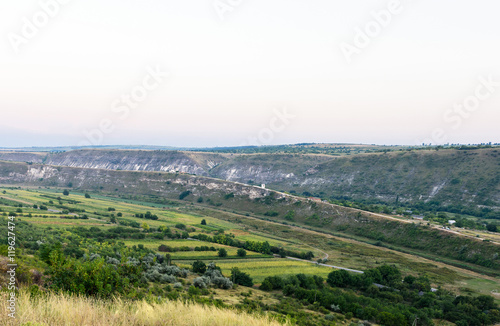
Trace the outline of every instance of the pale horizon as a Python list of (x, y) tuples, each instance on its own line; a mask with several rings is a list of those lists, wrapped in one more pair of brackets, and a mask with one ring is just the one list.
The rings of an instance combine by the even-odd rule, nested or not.
[[(217, 0), (183, 2), (153, 0), (140, 2), (106, 1), (66, 1), (47, 0), (0, 3), (0, 31), (2, 38), (0, 52), (0, 108), (0, 147), (104, 145), (149, 145), (197, 148), (308, 143), (351, 143), (397, 145), (419, 145), (423, 143), (500, 143), (500, 38), (499, 3), (492, 1), (469, 2), (465, 1), (376, 1), (360, 0), (347, 3), (335, 1), (240, 1), (221, 12)], [(138, 101), (125, 100), (133, 93)]]

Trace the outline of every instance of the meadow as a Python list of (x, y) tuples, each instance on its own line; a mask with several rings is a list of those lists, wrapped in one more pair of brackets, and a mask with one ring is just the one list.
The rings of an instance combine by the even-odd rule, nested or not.
[[(376, 267), (385, 263), (394, 264), (404, 272), (415, 276), (424, 275), (428, 276), (435, 287), (441, 286), (460, 293), (477, 293), (493, 295), (499, 302), (500, 282), (498, 278), (483, 275), (441, 262), (428, 259), (414, 253), (406, 253), (370, 243), (358, 236), (344, 237), (259, 219), (234, 212), (226, 212), (218, 209), (180, 203), (176, 205), (161, 205), (140, 201), (127, 200), (91, 193), (89, 198), (85, 198), (85, 193), (72, 191), (66, 196), (62, 194), (62, 189), (16, 189), (4, 187), (0, 189), (0, 197), (19, 204), (24, 207), (16, 207), (0, 204), (0, 209), (5, 213), (21, 209), (18, 219), (32, 223), (42, 228), (67, 229), (78, 226), (83, 227), (97, 227), (104, 230), (109, 230), (119, 227), (138, 232), (142, 230), (120, 224), (124, 222), (146, 223), (151, 228), (169, 227), (178, 234), (187, 229), (190, 236), (200, 234), (214, 235), (221, 231), (233, 234), (239, 241), (267, 241), (272, 245), (301, 252), (312, 250), (316, 258), (327, 258), (329, 264), (356, 269), (363, 269)], [(236, 255), (237, 248), (214, 243), (184, 239), (156, 239), (146, 232), (146, 239), (116, 239), (128, 246), (141, 245), (157, 252), (160, 244), (176, 247), (186, 246), (190, 247), (203, 246), (228, 249), (228, 257), (218, 257), (217, 251), (178, 251), (169, 253), (176, 264), (187, 266), (195, 260), (216, 261), (227, 276), (235, 265), (254, 278), (254, 282), (259, 283), (267, 276), (303, 273), (310, 275), (326, 276), (331, 269), (327, 267), (319, 267), (310, 263), (277, 258), (247, 250), (247, 256), (243, 258)], [(69, 215), (63, 213), (63, 209), (56, 205), (85, 210), (74, 214), (88, 215), (88, 219), (76, 219), (60, 218)], [(138, 218), (134, 214), (148, 212), (158, 216), (158, 220)], [(39, 205), (47, 205), (49, 209), (62, 211), (57, 213), (33, 208), (34, 204)], [(111, 223), (111, 217), (116, 217), (117, 223)], [(185, 229), (178, 229), (179, 224), (183, 225)], [(206, 225), (201, 225), (202, 220), (206, 220)]]

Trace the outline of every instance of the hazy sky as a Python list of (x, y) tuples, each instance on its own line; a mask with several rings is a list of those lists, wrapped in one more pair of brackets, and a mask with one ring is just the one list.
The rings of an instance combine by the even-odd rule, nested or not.
[(183, 146), (215, 146), (309, 142), (344, 142), (390, 144), (446, 143), (500, 142), (500, 3), (496, 0), (404, 0), (398, 1), (356, 0), (140, 0), (40, 0), (0, 1), (0, 146), (24, 146), (98, 144), (141, 144)]

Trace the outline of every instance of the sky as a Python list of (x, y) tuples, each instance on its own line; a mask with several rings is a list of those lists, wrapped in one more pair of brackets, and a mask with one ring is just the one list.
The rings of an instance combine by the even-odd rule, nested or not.
[(500, 2), (493, 0), (388, 0), (313, 0), (141, 0), (23, 0), (0, 2), (0, 147), (100, 145), (156, 145), (190, 147), (265, 145), (310, 142), (326, 143), (417, 144), (473, 143), (500, 142), (500, 41)]

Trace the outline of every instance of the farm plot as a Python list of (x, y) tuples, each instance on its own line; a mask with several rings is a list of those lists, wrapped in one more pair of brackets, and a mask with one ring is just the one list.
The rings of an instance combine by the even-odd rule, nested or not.
[[(248, 273), (253, 279), (255, 283), (261, 283), (266, 277), (270, 276), (281, 275), (279, 276), (293, 275), (301, 273), (308, 275), (317, 275), (326, 279), (327, 275), (334, 269), (328, 267), (320, 266), (310, 263), (300, 261), (296, 261), (283, 258), (274, 258), (270, 259), (265, 259), (223, 260), (214, 260), (215, 264), (220, 267), (224, 275), (231, 275), (231, 268), (237, 267), (242, 271)], [(193, 263), (192, 261), (184, 261), (181, 263), (185, 265)]]

